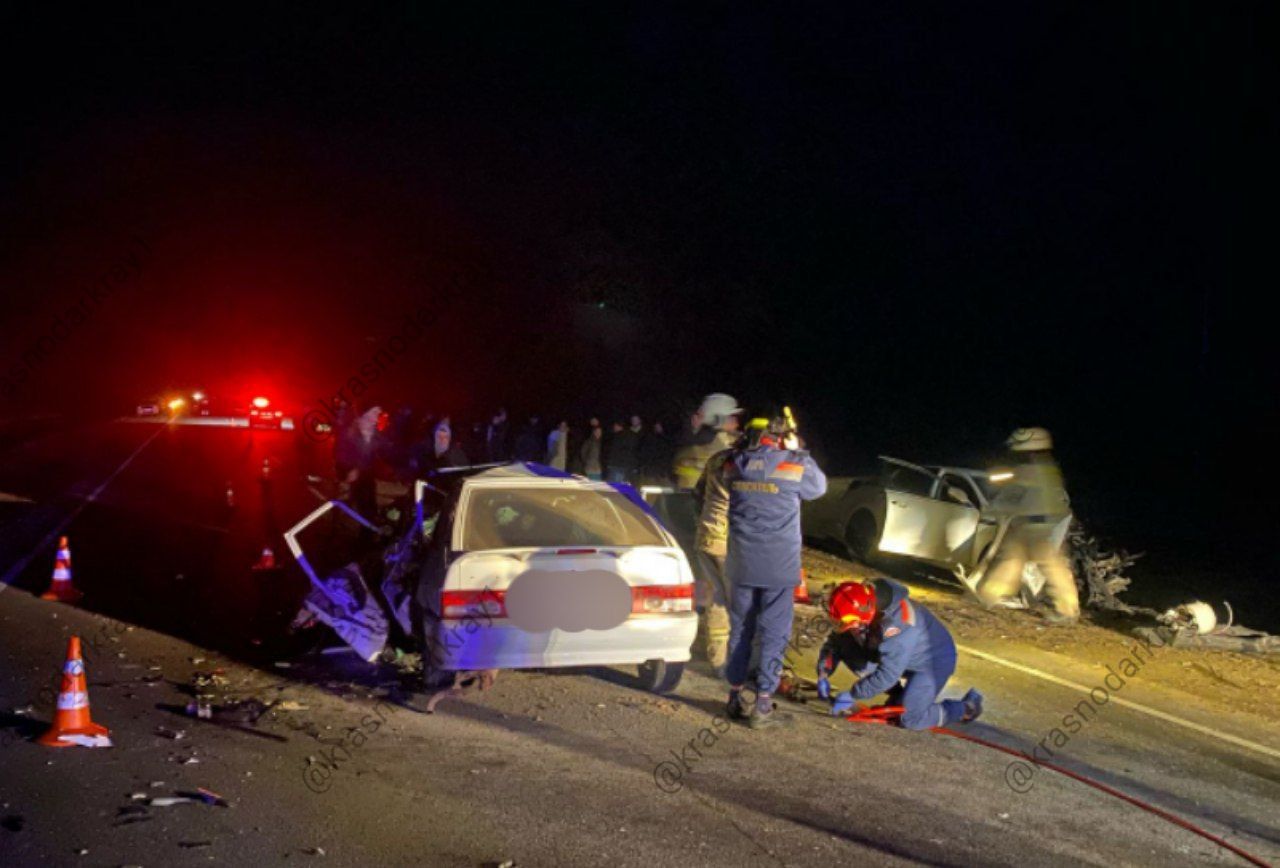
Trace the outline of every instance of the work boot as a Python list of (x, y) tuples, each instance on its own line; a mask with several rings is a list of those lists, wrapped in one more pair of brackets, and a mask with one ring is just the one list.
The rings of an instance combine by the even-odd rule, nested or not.
[(750, 710), (745, 704), (742, 699), (741, 692), (735, 690), (730, 692), (729, 696), (725, 709), (725, 715), (729, 720), (738, 721), (746, 721), (750, 716)]
[(960, 722), (967, 723), (977, 719), (982, 714), (983, 708), (983, 695), (975, 689), (971, 688), (964, 696), (962, 700), (964, 707), (964, 711)]
[(758, 701), (748, 721), (748, 726), (753, 730), (770, 728), (790, 724), (793, 719), (789, 714), (778, 711), (772, 700)]

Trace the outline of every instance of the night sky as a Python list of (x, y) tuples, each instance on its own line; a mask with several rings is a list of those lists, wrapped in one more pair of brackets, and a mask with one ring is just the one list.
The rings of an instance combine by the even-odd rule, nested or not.
[(1272, 71), (1276, 30), (1264, 4), (938, 4), (796, 5), (516, 4), (394, 14), (325, 15), (300, 6), (283, 13), (124, 12), (110, 21), (4, 13), (5, 121), (0, 126), (0, 282), (4, 301), (0, 372), (11, 371), (56, 316), (143, 240), (142, 265), (5, 397), (11, 409), (59, 403), (118, 413), (166, 387), (197, 384), (228, 392), (267, 388), (305, 405), (334, 390), (421, 306), (434, 311), (430, 329), (369, 392), (381, 400), (478, 415), (503, 402), (517, 412), (679, 415), (705, 391), (726, 390), (751, 405), (789, 401), (829, 467), (852, 471), (880, 452), (926, 461), (985, 461), (1015, 425), (1051, 427), (1078, 501), (1119, 528), (1127, 521), (1217, 533), (1216, 517), (1266, 538), (1276, 499), (1240, 466), (1268, 460), (1280, 428), (1273, 312), (1277, 130)]

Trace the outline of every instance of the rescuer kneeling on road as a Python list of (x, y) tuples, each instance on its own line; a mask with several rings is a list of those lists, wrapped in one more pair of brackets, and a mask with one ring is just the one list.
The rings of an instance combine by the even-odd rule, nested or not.
[(946, 627), (921, 604), (910, 600), (907, 587), (883, 578), (869, 583), (849, 582), (839, 585), (832, 594), (828, 610), (834, 629), (819, 653), (817, 668), (819, 696), (830, 699), (830, 675), (842, 661), (859, 679), (852, 690), (837, 695), (831, 712), (835, 715), (846, 714), (858, 700), (867, 700), (881, 693), (888, 693), (887, 705), (904, 707), (899, 721), (904, 728), (918, 730), (975, 720), (981, 713), (983, 696), (973, 688), (960, 700), (938, 700), (938, 696), (955, 670), (957, 657), (956, 647)]
[[(800, 500), (813, 500), (826, 492), (827, 478), (807, 452), (800, 449), (793, 425), (781, 417), (770, 421), (756, 419), (750, 424), (747, 446), (733, 450), (722, 468), (729, 495), (726, 573), (730, 588), (730, 635), (725, 675), (731, 687), (726, 712), (731, 719), (748, 719), (753, 729), (785, 722), (773, 706), (772, 695), (779, 683), (785, 650), (791, 636), (794, 591), (801, 568)], [(748, 709), (741, 695), (747, 679), (757, 632), (760, 644), (755, 710)]]

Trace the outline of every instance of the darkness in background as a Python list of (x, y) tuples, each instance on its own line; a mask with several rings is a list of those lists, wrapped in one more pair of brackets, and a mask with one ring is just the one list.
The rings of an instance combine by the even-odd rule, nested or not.
[(1273, 321), (1276, 119), (1271, 81), (1275, 28), (1268, 5), (1147, 2), (1084, 8), (1065, 4), (943, 4), (905, 8), (575, 5), (336, 15), (300, 7), (239, 20), (220, 12), (120, 12), (109, 22), (5, 13), (5, 122), (0, 127), (0, 373), (138, 236), (150, 249), (141, 277), (121, 287), (8, 402), (14, 410), (46, 404), (120, 410), (166, 387), (197, 383), (225, 392), (271, 391), (303, 404), (334, 391), (421, 305), (435, 310), (434, 330), (380, 378), (372, 397), (480, 415), (501, 401), (515, 412), (678, 415), (707, 390), (727, 390), (750, 404), (787, 400), (834, 471), (862, 469), (879, 452), (928, 461), (985, 463), (1011, 427), (1040, 423), (1054, 430), (1079, 512), (1120, 541), (1194, 554), (1244, 584), (1276, 581), (1269, 451), (1280, 428)]

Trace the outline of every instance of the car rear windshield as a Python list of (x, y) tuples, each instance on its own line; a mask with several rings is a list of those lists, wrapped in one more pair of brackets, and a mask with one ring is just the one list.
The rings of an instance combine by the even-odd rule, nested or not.
[(469, 494), (465, 511), (462, 550), (471, 551), (497, 548), (667, 545), (654, 520), (638, 506), (619, 492), (557, 488), (518, 488), (514, 489), (476, 489)]

